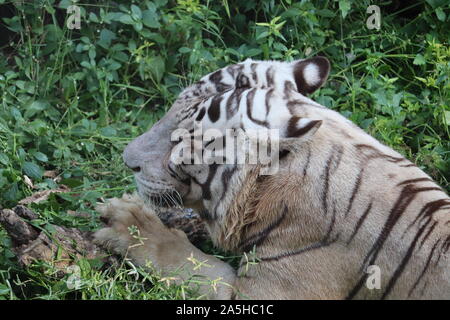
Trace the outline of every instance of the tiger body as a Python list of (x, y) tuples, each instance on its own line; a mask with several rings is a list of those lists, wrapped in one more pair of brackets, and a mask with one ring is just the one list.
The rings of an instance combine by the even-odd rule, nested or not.
[[(220, 248), (245, 254), (237, 273), (221, 261), (200, 252), (179, 235), (179, 245), (157, 250), (159, 255), (150, 252), (151, 243), (134, 253), (134, 259), (144, 265), (145, 257), (163, 269), (186, 266), (186, 255), (194, 253), (199, 259), (205, 258), (213, 264), (203, 275), (219, 278), (229, 283), (208, 296), (213, 298), (308, 299), (450, 299), (450, 273), (448, 252), (450, 247), (450, 197), (419, 168), (393, 150), (379, 142), (338, 113), (318, 104), (306, 97), (324, 83), (328, 75), (329, 65), (327, 60), (321, 57), (291, 63), (248, 61), (219, 70), (205, 77), (184, 91), (166, 116), (149, 131), (132, 142), (124, 153), (125, 162), (137, 172), (136, 179), (142, 199), (151, 199), (175, 191), (186, 205), (200, 209), (213, 241)], [(161, 143), (177, 128), (186, 128), (190, 133), (198, 122), (205, 129), (278, 129), (279, 135), (278, 169), (275, 174), (262, 175), (262, 165), (233, 164), (173, 164), (169, 158), (175, 143)], [(119, 231), (125, 229), (113, 224), (97, 233), (97, 240), (120, 253), (134, 241)], [(370, 289), (367, 283), (369, 266), (376, 266), (380, 272), (380, 287)], [(132, 218), (115, 219), (123, 224), (146, 224), (138, 219), (135, 213)], [(120, 202), (102, 211), (112, 216), (119, 212)], [(186, 278), (194, 272), (187, 266)], [(160, 227), (161, 236), (169, 233)], [(171, 229), (170, 244), (174, 242)], [(142, 209), (147, 217), (152, 214)]]

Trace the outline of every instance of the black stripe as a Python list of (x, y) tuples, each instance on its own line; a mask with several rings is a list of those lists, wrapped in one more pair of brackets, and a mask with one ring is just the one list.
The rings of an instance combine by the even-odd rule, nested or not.
[(374, 202), (370, 202), (368, 206), (363, 214), (358, 221), (356, 225), (354, 230), (353, 230), (352, 234), (347, 242), (347, 246), (351, 242), (359, 230), (363, 222), (364, 222), (368, 215), (372, 207), (372, 203)]
[[(297, 90), (294, 84), (290, 81), (285, 81), (284, 86), (284, 99), (289, 100), (290, 100), (291, 97), (291, 93), (294, 91), (295, 92), (297, 92)], [(288, 102), (288, 107), (291, 102), (291, 101)], [(290, 107), (289, 110), (291, 111)]]
[(184, 110), (185, 114), (181, 117), (180, 121), (182, 121), (188, 118), (190, 118), (197, 112), (199, 105), (203, 102), (201, 101), (196, 103), (193, 106), (188, 109)]
[(269, 113), (271, 108), (270, 101), (271, 97), (272, 97), (274, 89), (272, 88), (266, 92), (265, 99), (266, 114), (266, 118), (267, 117)]
[(370, 258), (370, 265), (372, 265), (376, 259), (384, 243), (390, 235), (392, 230), (398, 221), (400, 217), (417, 195), (418, 193), (435, 190), (440, 188), (431, 187), (425, 188), (416, 188), (412, 185), (406, 185), (402, 190), (395, 204), (391, 210), (387, 220), (384, 225), (377, 239), (372, 247), (369, 251), (364, 260), (364, 265)]
[(406, 233), (418, 220), (422, 218), (422, 219), (430, 215), (444, 207), (449, 204), (450, 204), (450, 200), (448, 199), (441, 199), (426, 203), (422, 208), (418, 215), (416, 217), (408, 226), (404, 232), (403, 237)]
[(416, 165), (411, 163), (412, 164), (400, 165), (400, 167), (418, 167)]
[(434, 222), (422, 239), (422, 240), (419, 246), (419, 249), (421, 249), (428, 238), (435, 228), (438, 223), (436, 222)]
[(220, 69), (209, 76), (209, 79), (213, 84), (215, 86), (216, 92), (222, 92), (228, 89), (230, 87), (221, 82), (222, 78), (222, 72)]
[(213, 220), (212, 216), (208, 210), (204, 209), (203, 209), (199, 211), (199, 215), (201, 219), (205, 221), (209, 221)]
[(244, 92), (249, 89), (247, 88), (235, 88), (234, 90), (228, 98), (226, 104), (226, 110), (227, 120), (233, 117), (236, 113), (238, 111), (243, 92)]
[(427, 177), (422, 177), (424, 178), (419, 178), (406, 180), (397, 184), (397, 186), (399, 186), (403, 185), (417, 182), (428, 181), (433, 182), (433, 180)]
[(189, 185), (190, 185), (190, 179), (189, 177), (185, 178), (181, 177), (178, 172), (177, 172), (169, 165), (167, 167), (170, 175), (178, 181), (179, 181), (184, 184)]
[(343, 146), (338, 146), (334, 145), (332, 148), (331, 153), (328, 159), (325, 164), (325, 167), (323, 177), (324, 184), (322, 198), (322, 206), (324, 211), (324, 215), (327, 215), (328, 211), (328, 205), (327, 201), (328, 201), (329, 182), (331, 174), (337, 170), (340, 163), (342, 159), (343, 153)]
[(279, 160), (282, 160), (284, 158), (289, 154), (289, 150), (281, 150), (279, 153)]
[(198, 108), (201, 103), (202, 102), (199, 102), (195, 104), (189, 109), (188, 117), (191, 118), (198, 110)]
[[(306, 108), (312, 108), (323, 109), (327, 109), (326, 107), (314, 104), (309, 104), (307, 101), (303, 100), (295, 99), (291, 99), (290, 98), (290, 97), (285, 96), (284, 98), (287, 99), (289, 99), (287, 102), (287, 104), (286, 104), (291, 115), (295, 115), (297, 110), (298, 105), (299, 106), (303, 106)], [(357, 127), (356, 125), (353, 126)], [(326, 119), (329, 120), (331, 119)]]
[(195, 120), (197, 121), (201, 121), (203, 118), (206, 112), (205, 108), (203, 107), (200, 111)]
[(388, 155), (382, 152), (374, 147), (370, 145), (364, 144), (358, 144), (354, 146), (365, 156), (370, 160), (378, 158), (383, 158), (390, 162), (397, 163), (406, 160), (408, 160), (403, 157), (396, 157)]
[(425, 265), (421, 273), (413, 285), (408, 294), (408, 297), (410, 297), (413, 292), (416, 288), (419, 283), (425, 274), (429, 266), (433, 256), (435, 249), (436, 251), (437, 246), (439, 243), (439, 241), (437, 241), (434, 245), (428, 257)]
[(211, 200), (211, 190), (210, 188), (211, 182), (213, 179), (217, 171), (218, 165), (219, 164), (211, 164), (210, 166), (209, 164), (209, 169), (208, 176), (206, 180), (203, 184), (197, 182), (200, 186), (202, 190), (202, 198), (205, 200)]
[(335, 203), (333, 207), (333, 211), (332, 218), (330, 224), (323, 241), (325, 242), (329, 240), (330, 237), (333, 230), (334, 224), (335, 226), (336, 216), (336, 205)]
[(308, 150), (306, 163), (304, 168), (303, 169), (303, 177), (305, 177), (310, 163), (311, 153), (312, 152), (311, 149), (312, 149), (311, 146), (308, 146)]
[(355, 183), (349, 203), (344, 217), (348, 217), (347, 216), (350, 212), (351, 208), (352, 210), (353, 203), (357, 193), (359, 192), (360, 184), (361, 186), (362, 177), (364, 172), (364, 168), (361, 168), (358, 175), (356, 180)]
[[(390, 213), (378, 237), (364, 259), (361, 268), (362, 270), (366, 264), (371, 265), (375, 264), (376, 259), (385, 242), (391, 233), (392, 228), (393, 229), (401, 215), (407, 208), (414, 199), (418, 193), (428, 191), (434, 190), (437, 188), (416, 188), (412, 185), (408, 183), (402, 190), (390, 212)], [(349, 293), (347, 297), (349, 299), (353, 298), (356, 295), (363, 285), (366, 278), (368, 274), (364, 274), (360, 279), (356, 285)]]
[(256, 88), (255, 88), (248, 92), (247, 97), (247, 117), (252, 121), (259, 125), (267, 127), (269, 126), (267, 122), (268, 121), (262, 120), (254, 119), (252, 115), (252, 110), (254, 106), (254, 100), (256, 92)]
[(241, 74), (237, 77), (235, 87), (238, 88), (249, 88), (250, 86), (250, 82), (247, 76), (243, 74)]
[[(400, 264), (394, 272), (387, 286), (385, 291), (381, 297), (381, 299), (385, 299), (389, 294), (393, 288), (403, 272), (407, 264), (411, 258), (417, 242), (420, 237), (428, 225), (428, 223), (427, 223), (421, 227), (417, 233), (410, 246), (407, 251), (406, 255), (403, 258)], [(428, 222), (432, 219), (430, 217), (430, 219)]]
[(274, 84), (274, 72), (273, 67), (269, 67), (266, 72), (266, 76), (267, 84), (268, 87), (272, 87)]
[(217, 121), (220, 117), (220, 105), (223, 98), (223, 96), (221, 95), (216, 95), (212, 100), (210, 105), (208, 109), (208, 115), (210, 119), (213, 123)]
[(308, 132), (317, 125), (323, 121), (320, 120), (311, 120), (306, 126), (299, 128), (297, 128), (297, 124), (301, 117), (296, 116), (292, 116), (288, 122), (287, 131), (287, 137), (299, 137), (307, 133)]
[(269, 257), (264, 257), (260, 258), (260, 261), (268, 262), (269, 261), (277, 261), (280, 259), (297, 255), (310, 251), (328, 246), (336, 241), (334, 239), (333, 241), (325, 242), (321, 241), (316, 243), (314, 243), (301, 249), (294, 251), (289, 251), (284, 253)]
[(256, 63), (251, 63), (250, 67), (252, 72), (252, 77), (256, 85), (258, 82), (258, 76), (256, 71), (257, 65)]
[(327, 215), (328, 207), (327, 199), (328, 195), (329, 185), (330, 167), (330, 163), (332, 159), (333, 155), (331, 155), (327, 161), (325, 167), (325, 176), (323, 182), (324, 180), (324, 185), (322, 193), (322, 206), (324, 214), (325, 215)]
[(446, 253), (450, 248), (450, 234), (446, 239), (444, 243), (442, 251), (444, 252), (442, 253)]
[(348, 300), (350, 300), (354, 298), (359, 291), (360, 291), (364, 284), (367, 278), (368, 274), (366, 273), (363, 274), (363, 275), (352, 290), (349, 293), (346, 297), (345, 299)]
[(231, 65), (226, 68), (226, 71), (235, 79), (239, 76), (242, 71), (244, 67), (244, 65), (240, 64), (234, 64), (236, 65)]
[(217, 211), (219, 204), (221, 204), (228, 190), (228, 186), (231, 179), (234, 174), (237, 170), (237, 169), (236, 165), (231, 168), (226, 168), (222, 173), (221, 178), (222, 186), (223, 190), (220, 199), (215, 206), (214, 210), (214, 214), (215, 216), (217, 215)]
[(287, 215), (288, 211), (286, 204), (282, 213), (276, 220), (272, 222), (263, 230), (249, 237), (245, 240), (239, 244), (239, 246), (243, 252), (250, 251), (255, 246), (260, 246), (273, 230), (280, 226), (283, 221)]

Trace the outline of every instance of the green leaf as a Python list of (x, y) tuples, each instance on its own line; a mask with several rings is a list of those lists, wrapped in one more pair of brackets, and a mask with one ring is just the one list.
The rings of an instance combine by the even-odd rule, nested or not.
[(17, 199), (18, 195), (18, 186), (17, 182), (14, 182), (8, 190), (3, 194), (3, 198), (6, 200), (8, 200), (13, 201)]
[(191, 52), (192, 50), (191, 48), (183, 47), (181, 47), (178, 51), (183, 54)]
[(413, 62), (414, 65), (424, 65), (426, 64), (426, 60), (421, 54), (417, 54)]
[(0, 132), (10, 132), (10, 131), (6, 124), (5, 124), (0, 121)]
[(162, 7), (166, 5), (168, 1), (169, 0), (155, 0), (154, 2), (157, 7)]
[(55, 234), (57, 231), (55, 227), (56, 226), (54, 226), (50, 224), (45, 224), (44, 227), (44, 229), (50, 233), (51, 234)]
[(339, 8), (341, 11), (342, 17), (344, 18), (346, 17), (348, 13), (351, 8), (351, 5), (349, 0), (339, 0)]
[(60, 183), (67, 186), (71, 188), (75, 188), (80, 186), (84, 184), (83, 183), (81, 180), (73, 178), (65, 178), (60, 181)]
[(0, 188), (2, 188), (8, 183), (7, 178), (0, 174)]
[(151, 59), (150, 67), (150, 70), (156, 82), (160, 82), (164, 73), (165, 69), (165, 64), (164, 60), (161, 56), (157, 56)]
[(10, 290), (6, 285), (2, 284), (0, 284), (0, 295), (5, 295), (9, 294)]
[(100, 33), (98, 44), (99, 45), (106, 49), (109, 49), (111, 42), (117, 38), (115, 33), (107, 29), (102, 29)]
[(443, 22), (446, 20), (446, 15), (442, 8), (441, 7), (437, 7), (439, 8), (436, 8), (435, 12), (438, 19)]
[(256, 40), (258, 40), (266, 37), (269, 36), (269, 32), (267, 31), (263, 31), (263, 32), (259, 34), (256, 38)]
[(262, 50), (258, 48), (253, 48), (249, 49), (249, 50), (245, 52), (245, 56), (248, 57), (252, 57), (258, 55), (262, 53)]
[(38, 152), (36, 152), (32, 155), (39, 161), (44, 162), (48, 162), (48, 157), (44, 153)]
[(445, 122), (447, 126), (450, 126), (450, 111), (444, 111)]
[(108, 65), (107, 69), (110, 70), (117, 70), (121, 68), (121, 64), (116, 61), (112, 60), (110, 60), (108, 61)]
[(46, 11), (51, 15), (53, 15), (54, 14), (56, 10), (51, 6), (50, 5), (46, 5), (45, 8)]
[(332, 11), (328, 9), (323, 9), (321, 10), (317, 10), (317, 15), (324, 17), (334, 17), (335, 15), (336, 14)]
[(109, 126), (108, 127), (102, 128), (100, 130), (100, 134), (106, 137), (112, 137), (117, 136), (117, 130)]
[(96, 22), (94, 23), (98, 23), (100, 22), (96, 14), (92, 12), (90, 12), (89, 15), (89, 21)]
[(448, 0), (426, 0), (426, 1), (433, 9), (446, 4)]
[(159, 22), (158, 23), (158, 18), (157, 14), (153, 11), (149, 10), (145, 10), (142, 14), (142, 21), (144, 25), (150, 28), (160, 28), (161, 26)]
[(4, 153), (0, 153), (0, 163), (1, 163), (6, 166), (9, 165), (10, 161), (9, 162), (9, 157)]
[(131, 16), (127, 14), (123, 14), (120, 18), (120, 22), (126, 24), (134, 24), (135, 22)]
[(40, 167), (34, 163), (32, 162), (25, 162), (23, 166), (23, 170), (25, 174), (31, 178), (35, 179), (39, 179), (41, 178), (43, 173)]
[(71, 0), (63, 0), (59, 3), (58, 7), (62, 9), (66, 9), (73, 4)]
[(89, 142), (85, 142), (84, 144), (86, 151), (91, 152), (93, 152), (95, 148), (95, 145), (93, 143)]
[(96, 52), (95, 47), (91, 47), (88, 52), (88, 55), (90, 59), (95, 59), (96, 55)]
[(32, 102), (25, 112), (24, 117), (28, 119), (32, 117), (38, 113), (42, 111), (47, 109), (50, 105), (47, 101), (38, 100), (33, 102)]
[(132, 15), (133, 19), (136, 20), (140, 20), (142, 17), (142, 13), (141, 9), (137, 6), (136, 5), (132, 5), (131, 7)]
[(137, 23), (136, 21), (133, 25), (134, 29), (138, 32), (139, 32), (143, 29), (143, 25), (139, 20)]
[(87, 61), (83, 61), (79, 64), (83, 67), (89, 69), (92, 67), (90, 63)]

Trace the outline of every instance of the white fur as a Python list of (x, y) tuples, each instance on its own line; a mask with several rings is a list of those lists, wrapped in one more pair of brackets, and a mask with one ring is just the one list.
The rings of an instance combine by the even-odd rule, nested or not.
[(304, 78), (308, 85), (313, 86), (317, 85), (320, 81), (321, 80), (319, 74), (319, 69), (317, 65), (313, 63), (309, 63), (304, 69)]

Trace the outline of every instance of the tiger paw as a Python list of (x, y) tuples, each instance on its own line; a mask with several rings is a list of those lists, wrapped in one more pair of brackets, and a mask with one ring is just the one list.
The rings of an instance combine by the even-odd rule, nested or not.
[(179, 230), (167, 228), (153, 211), (144, 205), (143, 201), (137, 196), (124, 195), (122, 198), (114, 198), (96, 208), (101, 214), (101, 219), (107, 226), (99, 230), (94, 235), (94, 242), (104, 247), (112, 252), (129, 258), (138, 265), (144, 266), (150, 261), (156, 267), (163, 268), (168, 263), (173, 263), (176, 256), (177, 249), (185, 243), (189, 243), (185, 234)]

